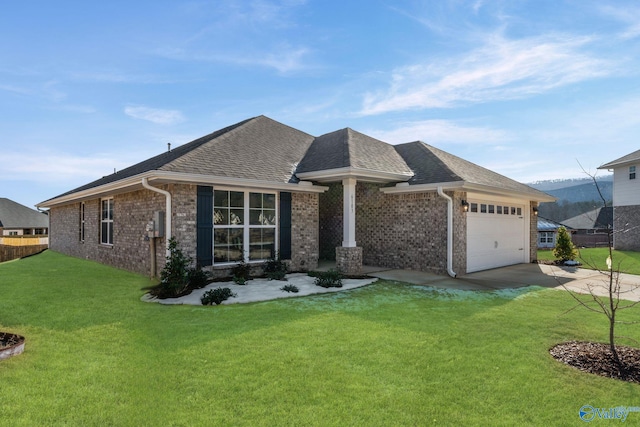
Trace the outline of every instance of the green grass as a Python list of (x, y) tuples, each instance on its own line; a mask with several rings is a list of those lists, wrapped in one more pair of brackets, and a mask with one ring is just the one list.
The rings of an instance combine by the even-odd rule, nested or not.
[[(639, 405), (640, 386), (585, 374), (554, 361), (548, 353), (550, 346), (569, 339), (606, 341), (607, 322), (596, 314), (578, 309), (563, 315), (575, 303), (566, 292), (537, 288), (485, 293), (440, 290), (384, 281), (352, 291), (251, 304), (220, 306), (166, 306), (139, 301), (149, 281), (143, 277), (48, 251), (38, 256), (0, 265), (0, 329), (27, 336), (26, 353), (0, 362), (0, 425), (14, 426), (67, 425), (77, 426), (308, 425), (581, 425), (577, 410), (584, 404), (603, 407)], [(640, 340), (638, 327), (622, 325), (619, 333)], [(638, 311), (626, 310), (625, 320), (640, 320)], [(640, 422), (640, 414), (630, 413), (628, 422)]]
[[(613, 260), (614, 268), (619, 268), (621, 272), (631, 274), (640, 275), (640, 252), (628, 251), (617, 251), (613, 250)], [(579, 250), (579, 255), (578, 260), (583, 264), (583, 268), (595, 268), (607, 271), (606, 260), (609, 254), (608, 248), (584, 248)], [(538, 250), (538, 260), (555, 260), (552, 250)]]

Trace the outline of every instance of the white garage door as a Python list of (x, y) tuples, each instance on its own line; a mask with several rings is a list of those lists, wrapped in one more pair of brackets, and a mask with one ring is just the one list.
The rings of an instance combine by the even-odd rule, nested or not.
[(528, 261), (527, 252), (525, 245), (525, 234), (526, 230), (524, 205), (503, 202), (477, 201), (469, 200), (470, 206), (467, 215), (467, 273), (521, 263)]

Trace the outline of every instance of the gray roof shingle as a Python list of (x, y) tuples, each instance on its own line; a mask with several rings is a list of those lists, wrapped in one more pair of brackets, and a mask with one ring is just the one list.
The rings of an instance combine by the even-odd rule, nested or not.
[(562, 224), (573, 229), (591, 230), (594, 229), (603, 229), (612, 228), (613, 224), (613, 207), (608, 207), (606, 208), (602, 207), (573, 217), (563, 221)]
[(412, 172), (402, 158), (394, 149), (392, 145), (366, 135), (349, 128), (345, 128), (316, 138), (297, 168), (298, 173), (312, 172), (350, 167), (360, 169), (379, 172), (403, 174), (408, 174)]
[(53, 199), (108, 184), (154, 170), (262, 180), (281, 183), (296, 182), (294, 174), (295, 167), (313, 141), (312, 136), (263, 116), (258, 116), (240, 122), (207, 135), (141, 162), (55, 197)]
[(636, 151), (622, 157), (602, 165), (597, 169), (607, 169), (627, 164), (629, 163), (640, 162), (640, 150)]
[(409, 181), (409, 185), (422, 184), (430, 184), (461, 181), (466, 183), (479, 185), (526, 194), (548, 200), (550, 196), (529, 186), (516, 181), (429, 145), (420, 141), (419, 141), (394, 146), (415, 174)]
[(6, 198), (0, 198), (0, 227), (7, 228), (47, 228), (49, 220), (47, 215), (41, 212), (32, 209)]

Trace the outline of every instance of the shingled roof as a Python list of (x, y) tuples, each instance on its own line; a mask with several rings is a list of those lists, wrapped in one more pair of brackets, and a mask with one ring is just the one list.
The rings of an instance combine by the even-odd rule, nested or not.
[(258, 116), (240, 122), (207, 135), (141, 162), (55, 197), (51, 200), (101, 186), (152, 171), (160, 171), (250, 179), (281, 183), (296, 182), (294, 171), (297, 164), (307, 151), (313, 140), (313, 136), (275, 121), (265, 116)]
[(366, 135), (349, 128), (345, 128), (316, 138), (297, 168), (296, 173), (304, 173), (345, 168), (351, 168), (368, 171), (411, 175), (411, 171), (400, 155), (395, 151), (392, 145)]
[(640, 149), (634, 152), (620, 158), (604, 164), (597, 169), (609, 169), (613, 168), (617, 166), (623, 166), (627, 164), (640, 162)]
[(410, 185), (445, 183), (459, 182), (484, 187), (491, 187), (511, 192), (526, 194), (539, 200), (549, 201), (553, 198), (547, 194), (497, 173), (439, 149), (420, 141), (396, 145), (395, 148), (414, 173), (413, 177), (409, 181)]
[(593, 210), (573, 217), (563, 221), (562, 224), (573, 229), (587, 230), (602, 229), (611, 229), (613, 226), (613, 207), (601, 207)]
[(17, 229), (26, 228), (48, 228), (48, 216), (41, 212), (32, 209), (6, 198), (0, 198), (0, 227), (5, 228)]
[[(551, 196), (421, 142), (414, 142), (395, 146), (348, 128), (325, 134), (317, 138), (264, 116), (257, 116), (227, 127), (60, 195), (39, 204), (42, 208), (79, 199), (111, 194), (117, 191), (130, 191), (134, 188), (142, 188), (142, 178), (164, 182), (196, 182), (205, 184), (226, 182), (230, 185), (264, 186), (268, 188), (291, 188), (300, 180), (320, 182), (336, 181), (348, 177), (374, 182), (407, 182), (411, 185), (458, 182), (464, 184), (471, 184), (528, 195), (538, 200), (549, 201)], [(322, 191), (322, 187), (306, 185), (306, 191)]]

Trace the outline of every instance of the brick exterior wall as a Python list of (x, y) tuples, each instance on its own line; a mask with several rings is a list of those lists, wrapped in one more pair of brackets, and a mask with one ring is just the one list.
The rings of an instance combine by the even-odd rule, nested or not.
[(538, 208), (538, 203), (532, 201), (529, 208), (530, 216), (529, 215), (530, 221), (530, 235), (529, 262), (537, 262), (538, 240), (537, 219), (537, 215), (534, 214), (534, 208)]
[[(447, 272), (447, 201), (435, 192), (392, 194), (385, 194), (380, 191), (381, 184), (358, 183), (356, 198), (356, 245), (363, 247), (363, 261), (365, 265), (426, 271), (442, 274)], [(453, 198), (453, 270), (460, 275), (466, 273), (466, 217), (460, 208), (462, 199), (466, 197), (466, 192), (446, 193)]]
[(329, 190), (319, 195), (319, 207), (320, 225), (319, 232), (320, 240), (319, 253), (320, 259), (327, 260), (336, 260), (336, 247), (341, 246), (343, 238), (343, 189), (341, 183), (322, 184), (329, 187)]
[[(151, 255), (150, 242), (145, 240), (147, 223), (152, 220), (154, 211), (165, 211), (165, 196), (145, 189), (114, 196), (114, 229), (113, 246), (100, 245), (100, 199), (85, 200), (85, 242), (80, 242), (79, 230), (80, 224), (80, 203), (74, 203), (50, 209), (50, 248), (68, 255), (91, 260), (148, 276), (151, 269)], [(292, 193), (292, 254), (291, 269), (299, 271), (318, 268), (318, 194)], [(183, 253), (195, 260), (197, 253), (197, 185), (171, 184), (157, 187), (172, 193), (172, 231)], [(166, 246), (166, 238), (156, 238), (156, 275), (160, 273), (165, 264)], [(227, 276), (231, 269), (227, 268), (222, 271), (216, 271), (216, 276)]]
[[(150, 254), (150, 242), (145, 240), (147, 223), (153, 219), (153, 211), (165, 211), (165, 198), (160, 194), (146, 190), (114, 195), (114, 227), (113, 246), (101, 245), (100, 240), (100, 199), (85, 200), (85, 240), (81, 243), (79, 234), (80, 214), (80, 202), (53, 208), (50, 211), (50, 248), (68, 255), (91, 260), (141, 274), (149, 274), (151, 265)], [(161, 270), (165, 262), (165, 238), (156, 238), (156, 255), (157, 273)], [(181, 212), (180, 204), (174, 202), (173, 211)]]
[[(447, 201), (433, 192), (394, 194), (384, 194), (379, 190), (385, 185), (359, 182), (356, 187), (356, 244), (363, 249), (363, 264), (381, 267), (408, 269), (446, 273), (447, 211)], [(343, 207), (341, 183), (328, 184), (330, 190), (320, 195), (320, 255), (322, 259), (335, 260), (336, 247), (342, 246), (343, 221), (342, 216)], [(466, 192), (447, 193), (453, 197), (454, 251), (453, 268), (456, 273), (463, 275), (466, 271), (466, 216), (459, 207)]]
[(318, 268), (319, 252), (319, 195), (315, 193), (292, 193), (292, 199), (291, 203), (292, 215), (291, 219), (292, 223), (291, 238), (292, 256), (290, 269), (294, 271), (306, 271)]
[(640, 251), (640, 206), (637, 205), (633, 206), (614, 206), (614, 222), (613, 226), (614, 238), (614, 246), (616, 250), (621, 250)]

